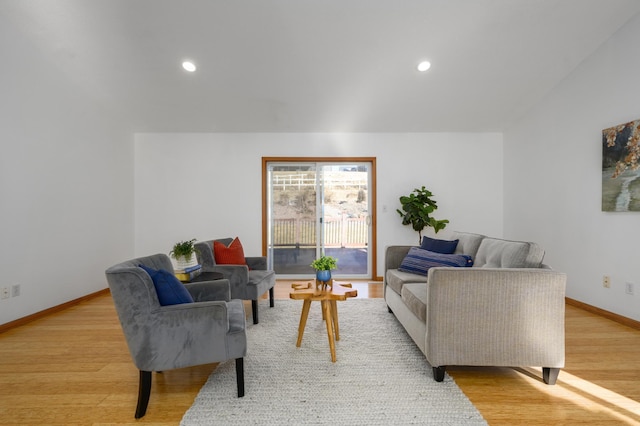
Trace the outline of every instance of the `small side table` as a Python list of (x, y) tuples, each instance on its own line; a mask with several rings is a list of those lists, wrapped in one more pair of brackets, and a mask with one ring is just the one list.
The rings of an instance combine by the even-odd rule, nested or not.
[(351, 288), (351, 283), (333, 281), (329, 284), (320, 281), (303, 283), (292, 283), (293, 290), (290, 294), (290, 298), (296, 300), (303, 300), (303, 304), (299, 326), (296, 347), (300, 347), (312, 300), (321, 302), (323, 317), (326, 323), (327, 332), (332, 362), (336, 362), (335, 341), (340, 339), (339, 334), (337, 301), (343, 301), (348, 298), (357, 296), (357, 290)]

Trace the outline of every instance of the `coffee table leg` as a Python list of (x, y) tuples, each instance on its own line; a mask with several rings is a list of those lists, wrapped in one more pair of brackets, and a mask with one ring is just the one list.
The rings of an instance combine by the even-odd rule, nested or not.
[(331, 355), (332, 362), (336, 362), (336, 357), (334, 335), (333, 320), (333, 315), (331, 307), (331, 303), (328, 302), (323, 304), (323, 313), (325, 314), (328, 337)]
[(300, 347), (309, 312), (310, 308), (311, 302), (310, 300), (304, 300), (299, 325), (298, 337), (296, 347)]
[(331, 300), (330, 302), (329, 300), (332, 315), (332, 320), (334, 329), (335, 339), (336, 340), (340, 340), (339, 333), (338, 316), (337, 303), (335, 300)]

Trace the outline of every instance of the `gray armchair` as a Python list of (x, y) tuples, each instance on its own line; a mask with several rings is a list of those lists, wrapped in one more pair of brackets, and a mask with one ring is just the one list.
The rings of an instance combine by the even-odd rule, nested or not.
[(267, 270), (267, 260), (265, 256), (253, 257), (245, 257), (247, 265), (216, 264), (213, 248), (213, 241), (218, 241), (228, 246), (233, 240), (233, 238), (224, 238), (222, 239), (212, 240), (197, 242), (195, 245), (198, 261), (202, 266), (202, 272), (218, 272), (223, 274), (224, 278), (229, 280), (231, 289), (231, 297), (235, 299), (252, 300), (252, 309), (253, 323), (257, 325), (259, 321), (258, 314), (258, 299), (269, 290), (269, 301), (270, 307), (274, 306), (275, 271), (271, 270)]
[(244, 396), (244, 377), (243, 358), (246, 354), (247, 347), (245, 330), (246, 326), (244, 306), (241, 300), (231, 300), (228, 280), (207, 281), (184, 285), (195, 302), (162, 306), (151, 277), (140, 265), (157, 270), (166, 270), (173, 274), (173, 266), (168, 256), (161, 254), (126, 261), (108, 268), (105, 273), (133, 362), (140, 371), (138, 400), (135, 417), (140, 418), (145, 415), (149, 400), (153, 371), (160, 372), (168, 370), (235, 359), (238, 397)]

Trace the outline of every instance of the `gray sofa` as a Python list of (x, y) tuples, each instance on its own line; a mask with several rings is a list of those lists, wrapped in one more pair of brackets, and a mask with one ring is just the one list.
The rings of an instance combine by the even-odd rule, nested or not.
[(454, 253), (472, 256), (473, 267), (432, 267), (426, 276), (398, 270), (412, 246), (390, 246), (386, 248), (384, 286), (384, 297), (390, 312), (394, 314), (423, 353), (432, 367), (435, 381), (443, 381), (447, 366), (542, 367), (543, 381), (548, 384), (555, 384), (560, 368), (564, 367), (565, 348), (564, 323), (566, 275), (552, 270), (542, 263), (544, 252), (536, 243), (503, 240), (470, 233), (453, 232), (449, 239), (459, 241)]

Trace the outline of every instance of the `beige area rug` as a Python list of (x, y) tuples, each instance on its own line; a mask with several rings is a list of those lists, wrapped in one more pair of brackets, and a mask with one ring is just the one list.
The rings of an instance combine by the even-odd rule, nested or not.
[(335, 425), (486, 425), (485, 420), (448, 375), (442, 383), (433, 381), (431, 369), (424, 356), (387, 308), (383, 299), (352, 299), (338, 303), (341, 341), (336, 342), (337, 363), (331, 362), (326, 330), (318, 302), (313, 302), (301, 348), (295, 346), (302, 301), (276, 300), (275, 308), (269, 308), (267, 301), (261, 301), (259, 325), (248, 322), (248, 353), (245, 359), (245, 398), (236, 398), (235, 361), (231, 360), (220, 365), (212, 374), (181, 421), (181, 425)]

